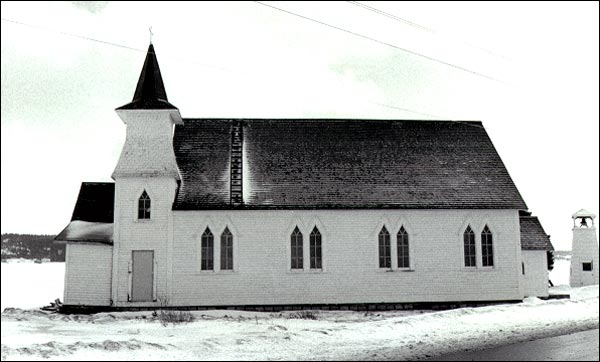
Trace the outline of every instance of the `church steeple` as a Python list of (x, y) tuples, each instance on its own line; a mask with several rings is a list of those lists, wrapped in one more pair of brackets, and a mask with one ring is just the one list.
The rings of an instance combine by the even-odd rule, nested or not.
[(132, 102), (118, 108), (116, 110), (161, 109), (178, 109), (168, 101), (154, 48), (152, 43), (150, 43), (145, 60), (137, 85)]
[(173, 129), (175, 125), (184, 125), (179, 110), (168, 102), (164, 86), (153, 45), (150, 44), (132, 102), (116, 109), (116, 113), (126, 125), (126, 137), (122, 152), (112, 177), (117, 181), (127, 178), (165, 177), (180, 180), (180, 175), (173, 148)]

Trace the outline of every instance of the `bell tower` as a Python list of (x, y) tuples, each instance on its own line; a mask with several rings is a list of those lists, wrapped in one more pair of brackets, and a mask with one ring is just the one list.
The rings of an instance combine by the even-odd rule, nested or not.
[(576, 287), (599, 284), (599, 249), (596, 232), (595, 223), (595, 219), (596, 215), (586, 210), (582, 209), (572, 215), (574, 224), (573, 227), (572, 253), (570, 275), (570, 283), (571, 287)]
[(173, 219), (172, 206), (181, 177), (173, 148), (173, 135), (175, 125), (184, 125), (179, 110), (168, 101), (154, 47), (150, 43), (134, 94), (131, 102), (116, 109), (116, 113), (126, 125), (126, 137), (121, 154), (112, 176), (115, 181), (115, 195), (112, 300), (115, 306), (135, 306), (154, 305), (163, 297), (168, 298), (169, 294), (168, 286), (169, 254), (173, 237), (171, 227)]
[(173, 149), (172, 138), (174, 125), (183, 123), (179, 110), (168, 101), (157, 59), (153, 45), (150, 43), (146, 57), (137, 85), (132, 102), (116, 109), (117, 113), (127, 127), (126, 140), (120, 158), (112, 176), (113, 179), (132, 176), (162, 176), (180, 179)]

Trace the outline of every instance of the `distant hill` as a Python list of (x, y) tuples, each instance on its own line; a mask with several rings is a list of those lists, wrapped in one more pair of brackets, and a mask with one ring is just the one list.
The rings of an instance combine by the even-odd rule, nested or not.
[(52, 261), (65, 261), (65, 244), (53, 244), (54, 235), (10, 234), (1, 234), (1, 260), (14, 258), (35, 259), (42, 259), (46, 258)]

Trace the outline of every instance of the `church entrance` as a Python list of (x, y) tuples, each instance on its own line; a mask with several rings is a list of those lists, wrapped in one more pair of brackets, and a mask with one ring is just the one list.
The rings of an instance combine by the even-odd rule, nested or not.
[(153, 301), (153, 284), (154, 272), (153, 268), (154, 262), (154, 251), (132, 251), (132, 263), (133, 267), (132, 274), (132, 302), (146, 302)]

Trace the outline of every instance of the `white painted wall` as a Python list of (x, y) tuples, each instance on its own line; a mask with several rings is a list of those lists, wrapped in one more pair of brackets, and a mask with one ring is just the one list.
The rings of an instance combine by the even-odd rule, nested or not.
[[(570, 286), (575, 287), (599, 284), (599, 250), (595, 227), (583, 228), (577, 226), (573, 228), (573, 236), (570, 279)], [(592, 271), (583, 271), (582, 266), (582, 262), (592, 262)]]
[[(172, 305), (241, 305), (274, 304), (350, 303), (461, 301), (492, 300), (514, 300), (522, 298), (520, 234), (517, 210), (334, 210), (280, 211), (175, 211), (173, 219), (172, 273), (169, 277), (170, 291), (159, 281), (159, 292), (168, 291)], [(310, 230), (316, 225), (322, 233), (324, 266), (323, 271), (290, 271), (289, 252), (290, 234), (297, 224), (304, 235), (306, 268), (308, 268), (308, 247)], [(382, 270), (378, 266), (378, 234), (384, 223), (392, 236), (392, 255), (395, 255), (395, 235), (402, 224), (409, 233), (411, 252), (411, 271)], [(208, 225), (215, 236), (215, 271), (200, 271), (200, 237)], [(227, 225), (234, 236), (234, 271), (219, 271), (219, 254), (220, 234)], [(477, 248), (477, 268), (464, 268), (462, 233), (469, 223), (476, 234)], [(481, 253), (480, 234), (486, 223), (494, 234), (494, 268), (481, 267)], [(123, 240), (145, 240), (150, 233), (156, 248), (169, 241), (162, 231), (167, 229), (166, 223), (156, 227), (147, 225), (148, 230), (142, 234), (131, 229)], [(123, 300), (123, 289), (120, 285), (119, 300)], [(161, 264), (169, 261), (160, 259)]]
[[(115, 230), (114, 234), (112, 298), (117, 306), (150, 306), (159, 302), (130, 303), (127, 299), (130, 291), (130, 263), (133, 250), (153, 250), (155, 258), (155, 288), (157, 297), (166, 297), (171, 305), (222, 305), (407, 302), (513, 300), (522, 298), (523, 294), (520, 266), (521, 258), (518, 210), (366, 210), (264, 211), (171, 211), (179, 176), (172, 149), (173, 115), (167, 112), (133, 111), (118, 113), (127, 125), (127, 136), (121, 157), (113, 175), (115, 179)], [(378, 234), (384, 224), (392, 236), (392, 256), (396, 255), (395, 235), (403, 224), (409, 235), (412, 255), (410, 270), (397, 270), (394, 256), (391, 271), (378, 268)], [(200, 237), (208, 225), (215, 236), (215, 271), (200, 271)], [(290, 270), (290, 234), (297, 224), (304, 235), (305, 271)], [(227, 225), (234, 236), (234, 271), (219, 271), (220, 235)], [(319, 228), (323, 242), (323, 271), (309, 271), (309, 233), (316, 224)], [(481, 267), (480, 233), (487, 223), (494, 236), (495, 267)], [(464, 268), (463, 233), (468, 224), (475, 231), (477, 244), (477, 268)], [(151, 220), (137, 220), (137, 201), (145, 189), (152, 201)]]
[(127, 126), (125, 143), (118, 162), (112, 176), (115, 180), (124, 177), (153, 176), (169, 176), (179, 179), (180, 175), (176, 161), (172, 142), (174, 119), (180, 117), (178, 110), (117, 110), (118, 114)]
[[(113, 271), (113, 299), (117, 306), (128, 306), (128, 295), (130, 291), (130, 263), (133, 250), (153, 250), (155, 261), (154, 277), (157, 297), (168, 294), (167, 274), (170, 269), (170, 241), (173, 234), (171, 229), (173, 212), (171, 210), (176, 188), (176, 181), (170, 177), (129, 177), (116, 180), (115, 192), (115, 224), (113, 261), (116, 267)], [(151, 220), (137, 220), (138, 199), (145, 189), (151, 200)], [(153, 305), (157, 303), (137, 303), (137, 305)]]
[[(118, 114), (127, 126), (127, 135), (118, 163), (112, 176), (115, 180), (114, 248), (112, 278), (112, 297), (117, 306), (127, 305), (131, 290), (131, 263), (133, 250), (154, 250), (154, 283), (153, 288), (155, 297), (168, 296), (168, 273), (171, 269), (170, 247), (172, 238), (172, 205), (180, 176), (174, 153), (172, 140), (174, 124), (182, 122), (179, 111), (175, 109), (161, 110), (145, 110), (116, 110)], [(138, 220), (138, 200), (145, 189), (151, 200), (151, 220)], [(138, 305), (155, 305), (155, 302), (145, 302)]]
[(71, 305), (106, 306), (110, 306), (111, 290), (112, 246), (103, 244), (81, 243), (68, 243), (66, 246), (66, 264), (65, 277), (64, 304)]
[(522, 250), (522, 260), (524, 264), (525, 274), (522, 275), (523, 279), (523, 289), (525, 297), (535, 296), (536, 297), (545, 297), (549, 295), (547, 261), (547, 252), (544, 250)]

